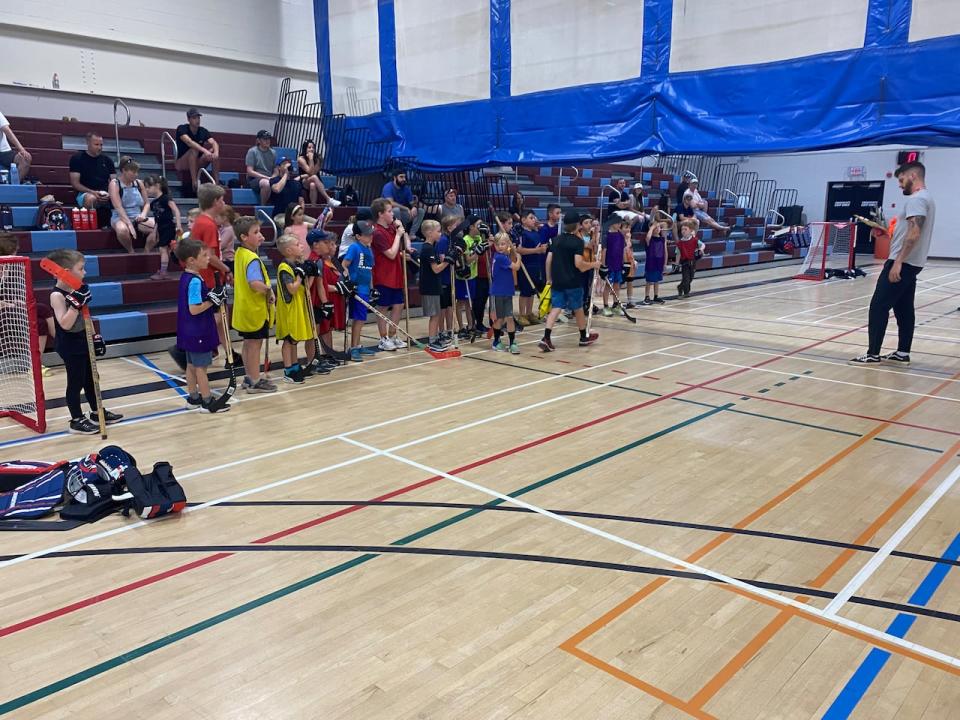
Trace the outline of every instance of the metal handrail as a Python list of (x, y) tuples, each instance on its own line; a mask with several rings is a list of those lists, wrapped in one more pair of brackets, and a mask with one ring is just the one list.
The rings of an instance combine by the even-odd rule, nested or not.
[(736, 207), (738, 206), (739, 196), (734, 192), (727, 188), (723, 188), (720, 192), (721, 205), (726, 197), (727, 196), (731, 196), (733, 199), (733, 206)]
[(123, 100), (119, 98), (115, 98), (113, 105), (113, 110), (115, 131), (116, 153), (116, 160), (119, 164), (120, 156), (119, 124), (117, 114), (118, 106), (122, 106), (126, 114), (126, 118), (124, 123), (124, 127), (129, 127), (131, 120), (131, 116), (129, 108)]
[(783, 226), (785, 223), (785, 217), (780, 213), (772, 208), (767, 211), (765, 218), (773, 214), (774, 219), (779, 218), (779, 222), (773, 223), (768, 223), (771, 225), (776, 225)]
[[(562, 193), (562, 183), (563, 171), (567, 168), (561, 167), (559, 172), (558, 179), (558, 188), (557, 199), (558, 205), (561, 201)], [(579, 169), (573, 166), (570, 166), (569, 169), (573, 169), (576, 174), (573, 179), (579, 178), (580, 173)]]
[(210, 173), (204, 168), (200, 168), (198, 172), (197, 179), (197, 185), (199, 189), (201, 182), (203, 174), (208, 178), (210, 183), (216, 184), (216, 181)]
[(269, 223), (274, 229), (274, 238), (272, 242), (266, 242), (263, 244), (270, 244), (275, 245), (279, 237), (279, 231), (277, 226), (273, 218), (266, 211), (261, 208), (257, 208), (256, 215), (261, 215), (266, 218)]
[(165, 145), (164, 140), (169, 139), (174, 150), (173, 155), (174, 161), (176, 156), (176, 142), (172, 135), (169, 132), (163, 131), (160, 138), (161, 162), (161, 175), (166, 181)]

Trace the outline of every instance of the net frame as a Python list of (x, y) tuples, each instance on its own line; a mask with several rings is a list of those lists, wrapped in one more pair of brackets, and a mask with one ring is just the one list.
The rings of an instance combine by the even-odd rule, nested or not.
[[(0, 257), (0, 418), (8, 417), (39, 433), (46, 432), (45, 404), (41, 370), (41, 357), (37, 325), (36, 302), (33, 290), (31, 262), (29, 258), (17, 256)], [(24, 393), (25, 403), (15, 396), (19, 390)]]
[(805, 233), (809, 238), (808, 249), (799, 273), (793, 279), (808, 280), (824, 280), (828, 275), (828, 265), (833, 269), (842, 269), (831, 267), (842, 262), (843, 270), (851, 271), (855, 268), (856, 227), (854, 223), (844, 222), (813, 222), (806, 226)]

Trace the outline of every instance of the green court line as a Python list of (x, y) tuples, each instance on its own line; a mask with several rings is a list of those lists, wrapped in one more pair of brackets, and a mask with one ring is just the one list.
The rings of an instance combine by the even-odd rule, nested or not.
[[(7, 714), (88, 680), (227, 621), (358, 566), (380, 556), (379, 554), (365, 554), (211, 617), (50, 684), (1, 704), (0, 715)], [(510, 494), (511, 497), (518, 497), (598, 464), (728, 409), (732, 402), (705, 412), (598, 456), (524, 487)], [(498, 498), (481, 507), (460, 514), (393, 542), (392, 545), (405, 545), (466, 519), (482, 511), (483, 507), (495, 506), (506, 502)]]

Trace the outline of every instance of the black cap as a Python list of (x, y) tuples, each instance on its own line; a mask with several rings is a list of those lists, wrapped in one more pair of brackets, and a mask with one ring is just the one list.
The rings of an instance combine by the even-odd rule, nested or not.
[(265, 139), (269, 138), (272, 139), (273, 137), (271, 132), (265, 129), (261, 129), (256, 135), (256, 139), (260, 140), (261, 139)]
[(577, 224), (586, 219), (591, 219), (594, 217), (590, 214), (576, 209), (571, 209), (566, 212), (563, 217), (563, 224)]
[(466, 217), (465, 222), (466, 226), (468, 227), (480, 221), (482, 219), (476, 215), (471, 213)]
[(373, 235), (374, 231), (373, 225), (367, 221), (359, 220), (354, 225), (354, 236), (361, 235), (368, 236)]
[(201, 117), (202, 113), (195, 107), (191, 107), (186, 111), (186, 115), (188, 119), (192, 117)]
[(373, 219), (372, 210), (368, 207), (361, 207), (357, 209), (355, 217), (357, 221), (368, 221)]

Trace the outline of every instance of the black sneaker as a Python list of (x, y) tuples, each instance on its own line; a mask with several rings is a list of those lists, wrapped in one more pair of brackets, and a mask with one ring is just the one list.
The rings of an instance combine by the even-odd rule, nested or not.
[(310, 377), (314, 374), (314, 366), (311, 364), (307, 364), (302, 366), (301, 367), (301, 373), (303, 378), (306, 379)]
[(653, 298), (653, 303), (658, 304), (665, 304), (664, 300), (658, 296), (657, 296)]
[(78, 419), (73, 419), (69, 422), (68, 433), (82, 435), (93, 435), (99, 433), (99, 426), (86, 417), (82, 417)]
[(645, 299), (641, 302), (644, 306), (648, 306), (652, 304), (652, 301), (648, 298), (643, 298)]
[(880, 356), (867, 353), (847, 360), (849, 365), (864, 365), (879, 364), (882, 362)]
[(215, 397), (211, 397), (210, 401), (201, 401), (201, 410), (211, 413), (222, 413), (230, 410), (231, 406), (227, 404), (217, 408), (214, 404)]
[(556, 349), (550, 338), (544, 338), (539, 341), (538, 345), (539, 349), (543, 352), (550, 352)]
[(880, 356), (882, 361), (893, 365), (898, 365), (904, 367), (910, 366), (910, 354), (899, 351)]
[(195, 398), (188, 395), (186, 399), (187, 407), (188, 410), (200, 410), (202, 406), (202, 400), (199, 395)]
[[(103, 411), (106, 425), (110, 425), (118, 422), (125, 416), (104, 409)], [(99, 424), (99, 417), (97, 413), (91, 412), (89, 415), (91, 421), (95, 423)]]
[(286, 383), (297, 384), (303, 384), (304, 380), (303, 375), (301, 370), (294, 370), (292, 371), (284, 369), (283, 381)]
[(595, 332), (591, 332), (588, 336), (580, 339), (578, 344), (582, 347), (592, 345), (598, 339), (599, 335)]

